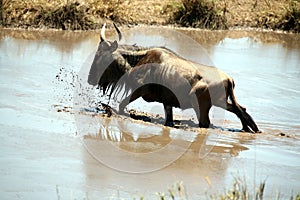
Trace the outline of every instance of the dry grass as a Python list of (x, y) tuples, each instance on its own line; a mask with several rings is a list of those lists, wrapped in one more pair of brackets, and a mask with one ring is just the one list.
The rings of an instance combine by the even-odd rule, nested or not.
[(300, 0), (252, 0), (254, 1), (246, 0), (233, 0), (231, 1), (227, 1), (226, 8), (226, 17), (228, 21), (228, 26), (233, 27), (250, 27), (259, 28), (276, 29), (289, 31), (300, 32), (299, 28), (300, 24)]
[(201, 28), (214, 29), (227, 29), (227, 20), (225, 16), (226, 8), (222, 9), (221, 9), (217, 6), (216, 1), (204, 0), (182, 0), (182, 5), (178, 7), (178, 9), (174, 14), (174, 18), (170, 21), (180, 24), (181, 26)]
[(20, 27), (25, 28), (29, 27), (40, 28), (51, 28), (67, 30), (79, 30), (98, 29), (105, 19), (108, 19), (116, 21), (120, 21), (122, 12), (120, 12), (119, 6), (122, 2), (119, 0), (87, 0), (83, 1), (75, 0), (25, 0), (27, 1), (19, 0), (4, 0), (2, 4), (2, 25), (10, 27)]
[(1, 25), (7, 27), (17, 27), (26, 28), (30, 27), (37, 28), (51, 28), (67, 30), (77, 30), (100, 29), (104, 21), (109, 20), (116, 22), (130, 24), (144, 23), (145, 24), (165, 24), (166, 19), (168, 19), (168, 13), (164, 13), (165, 5), (170, 1), (164, 1), (148, 0), (145, 4), (143, 0), (61, 0), (3, 0), (1, 8)]
[(287, 0), (278, 2), (274, 1), (267, 1), (265, 2), (269, 2), (264, 10), (257, 12), (256, 20), (257, 22), (256, 26), (263, 28), (273, 29), (277, 29), (289, 31), (300, 32), (300, 2), (295, 0), (290, 0), (286, 1)]
[(256, 1), (248, 0), (234, 0), (230, 1), (224, 0), (181, 0), (182, 4), (178, 8), (173, 17), (173, 21), (183, 26), (216, 29), (225, 29), (229, 27), (250, 27), (268, 29), (291, 31), (300, 33), (300, 4), (299, 0), (254, 0)]
[(105, 20), (109, 20), (123, 24), (152, 24), (163, 25), (170, 24), (188, 27), (193, 27), (213, 29), (225, 29), (232, 27), (251, 27), (260, 28), (277, 29), (289, 31), (300, 32), (300, 0), (294, 0), (212, 0), (168, 0), (164, 1), (158, 0), (62, 0), (1, 0), (1, 6), (0, 25), (5, 27), (38, 28), (51, 28), (69, 30), (76, 30), (99, 29)]

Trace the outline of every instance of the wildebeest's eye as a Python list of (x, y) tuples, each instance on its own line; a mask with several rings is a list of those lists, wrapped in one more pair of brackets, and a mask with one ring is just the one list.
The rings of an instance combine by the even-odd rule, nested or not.
[(104, 41), (103, 41), (101, 42), (100, 42), (99, 46), (99, 50), (106, 51), (110, 49), (110, 44), (108, 42)]

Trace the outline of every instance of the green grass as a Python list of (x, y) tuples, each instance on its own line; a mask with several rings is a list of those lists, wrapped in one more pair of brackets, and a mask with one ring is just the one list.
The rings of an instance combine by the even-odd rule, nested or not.
[[(238, 178), (234, 178), (233, 184), (231, 185), (229, 189), (225, 190), (224, 193), (220, 194), (207, 194), (207, 200), (263, 200), (264, 198), (265, 191), (266, 185), (266, 180), (261, 182), (259, 186), (253, 192), (253, 189), (249, 189), (247, 182), (245, 178), (237, 177)], [(186, 191), (186, 189), (182, 182), (180, 182), (175, 184), (167, 191), (169, 192), (160, 192), (156, 193), (158, 199), (163, 200), (189, 200), (188, 195)], [(300, 195), (299, 192), (296, 196), (288, 194), (284, 194), (285, 197), (290, 195), (289, 200), (300, 200)], [(276, 193), (272, 199), (276, 200), (280, 200), (282, 199), (280, 193)]]
[[(264, 200), (264, 197), (266, 185), (266, 180), (261, 182), (259, 186), (254, 191), (248, 187), (247, 182), (245, 179), (246, 178), (236, 177), (233, 182), (229, 189), (225, 189), (222, 194), (207, 194), (206, 200)], [(162, 200), (186, 200), (190, 199), (187, 192), (186, 188), (182, 182), (178, 182), (169, 187), (167, 192), (156, 192), (157, 199)], [(293, 194), (284, 194), (286, 200), (286, 196), (289, 196), (289, 200), (300, 200), (300, 192), (295, 195)], [(279, 200), (283, 199), (279, 192), (270, 199), (275, 200)], [(56, 188), (57, 200), (61, 199), (60, 191), (58, 185)], [(139, 197), (131, 198), (134, 200), (146, 200), (143, 194)], [(118, 200), (124, 198), (116, 197), (111, 200)], [(84, 199), (89, 200), (88, 194), (87, 192)]]

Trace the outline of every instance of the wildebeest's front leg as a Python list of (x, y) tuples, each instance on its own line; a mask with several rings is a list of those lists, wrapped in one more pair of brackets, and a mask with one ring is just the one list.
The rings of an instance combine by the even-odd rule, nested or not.
[(206, 92), (196, 92), (197, 101), (198, 101), (199, 110), (195, 108), (194, 108), (196, 112), (198, 119), (199, 123), (199, 127), (202, 128), (209, 128), (210, 124), (209, 113), (210, 109), (212, 106), (210, 98), (210, 95), (208, 91), (204, 91)]
[(236, 103), (235, 105), (231, 103), (227, 102), (225, 104), (220, 102), (219, 103), (215, 105), (218, 106), (222, 108), (235, 114), (240, 120), (242, 124), (242, 130), (246, 132), (260, 132), (257, 126), (251, 116), (246, 112), (246, 108)]
[[(240, 120), (241, 120), (242, 126), (242, 130), (246, 132), (253, 132), (249, 129), (248, 125), (248, 121), (251, 118), (251, 121), (253, 121), (251, 117), (249, 115), (246, 111), (246, 109), (242, 107), (232, 105), (231, 103), (227, 103), (226, 107), (225, 109), (237, 115)], [(243, 116), (245, 116), (249, 119), (247, 121), (247, 119)]]
[(199, 106), (200, 113), (199, 120), (199, 127), (202, 128), (209, 128), (210, 124), (209, 113), (210, 107), (211, 109), (211, 104), (207, 102), (202, 102)]
[[(233, 89), (234, 85), (233, 82), (228, 81), (228, 95), (232, 103), (227, 102), (226, 109), (234, 113), (240, 118), (243, 127), (242, 131), (243, 130), (247, 132), (256, 132), (254, 133), (260, 132), (256, 124), (250, 115), (246, 112), (246, 108), (243, 107), (239, 105), (235, 97)], [(250, 129), (251, 127), (252, 131)]]
[(119, 105), (119, 112), (120, 114), (124, 114), (125, 107), (130, 103), (134, 101), (140, 97), (141, 97), (141, 96), (138, 91), (136, 91), (131, 95), (129, 96), (122, 100), (122, 101)]
[(173, 117), (172, 106), (171, 106), (164, 104), (162, 105), (164, 105), (165, 117), (166, 122), (165, 120), (165, 126), (175, 127), (174, 126)]

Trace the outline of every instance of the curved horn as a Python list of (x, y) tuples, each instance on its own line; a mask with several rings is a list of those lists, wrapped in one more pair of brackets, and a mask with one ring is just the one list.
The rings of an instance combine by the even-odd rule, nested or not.
[(105, 29), (106, 23), (104, 23), (104, 25), (102, 27), (100, 35), (100, 41), (103, 42), (101, 41), (106, 41), (105, 33)]
[(114, 22), (113, 24), (118, 34), (119, 40), (119, 42), (122, 38), (122, 35), (120, 31)]

